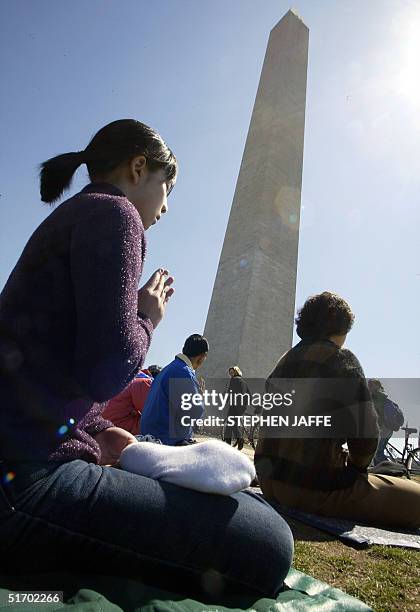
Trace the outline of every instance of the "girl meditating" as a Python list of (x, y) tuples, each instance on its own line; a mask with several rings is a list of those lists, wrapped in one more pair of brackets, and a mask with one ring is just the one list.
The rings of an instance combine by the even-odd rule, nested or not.
[(41, 164), (41, 199), (53, 204), (70, 185), (73, 174), (81, 164), (86, 164), (91, 181), (82, 191), (59, 205), (33, 233), (0, 296), (0, 455), (2, 471), (0, 490), (0, 554), (10, 573), (66, 568), (107, 573), (130, 572), (135, 577), (162, 585), (164, 577), (176, 580), (177, 589), (188, 594), (207, 572), (216, 572), (225, 592), (247, 589), (256, 595), (273, 596), (280, 589), (291, 562), (293, 544), (289, 528), (268, 504), (245, 492), (224, 496), (200, 492), (116, 468), (122, 451), (137, 443), (133, 435), (102, 418), (100, 404), (120, 393), (142, 367), (156, 326), (161, 321), (173, 292), (172, 278), (162, 266), (138, 291), (146, 250), (145, 232), (167, 212), (167, 199), (177, 177), (177, 161), (158, 133), (136, 120), (118, 120), (102, 128), (83, 151), (59, 155)]

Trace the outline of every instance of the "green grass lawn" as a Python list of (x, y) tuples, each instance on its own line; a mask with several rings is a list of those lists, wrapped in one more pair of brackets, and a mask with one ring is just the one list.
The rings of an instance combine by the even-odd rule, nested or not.
[[(294, 567), (355, 597), (367, 604), (376, 612), (420, 611), (420, 550), (396, 548), (376, 545), (366, 549), (357, 549), (342, 543), (333, 536), (294, 520), (286, 518), (294, 534), (295, 548)], [(252, 461), (254, 452), (249, 445), (245, 445), (244, 451)], [(205, 440), (207, 436), (195, 436)]]
[(290, 520), (290, 524), (295, 537), (295, 550), (294, 567), (350, 594), (364, 602), (378, 612), (384, 612), (420, 610), (420, 551), (411, 549), (401, 549), (375, 545), (368, 549), (355, 549), (339, 542), (332, 537), (295, 521)]
[(420, 550), (398, 548), (376, 545), (366, 549), (356, 549), (341, 542), (330, 535), (291, 519), (287, 519), (294, 535), (295, 543), (294, 567), (299, 570), (342, 590), (369, 605), (375, 612), (420, 611)]

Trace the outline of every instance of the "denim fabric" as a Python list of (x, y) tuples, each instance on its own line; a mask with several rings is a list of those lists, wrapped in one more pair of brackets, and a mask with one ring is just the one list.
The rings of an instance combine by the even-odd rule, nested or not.
[(4, 572), (24, 572), (57, 570), (63, 568), (131, 577), (165, 586), (165, 578), (176, 577), (176, 591), (188, 593), (196, 586), (210, 596), (243, 590), (271, 597), (278, 592), (290, 567), (293, 551), (293, 541), (289, 527), (269, 505), (251, 492), (243, 492), (227, 497), (202, 493), (156, 481), (115, 468), (100, 466), (80, 460), (55, 465), (49, 464), (3, 465), (3, 473), (16, 472), (11, 480), (3, 477), (0, 493), (0, 555)]

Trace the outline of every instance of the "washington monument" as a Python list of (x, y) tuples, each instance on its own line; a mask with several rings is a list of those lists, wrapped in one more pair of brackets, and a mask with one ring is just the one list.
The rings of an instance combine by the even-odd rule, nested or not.
[(266, 377), (279, 357), (291, 347), (295, 301), (302, 176), (309, 29), (294, 12), (289, 11), (271, 31), (265, 57), (233, 201), (206, 322), (204, 334), (209, 341), (210, 349), (203, 371), (204, 377), (226, 377), (228, 367), (238, 363), (246, 377)]

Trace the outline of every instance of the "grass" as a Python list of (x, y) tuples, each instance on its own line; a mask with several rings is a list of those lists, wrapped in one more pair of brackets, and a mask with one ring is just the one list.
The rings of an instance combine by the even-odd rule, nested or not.
[(356, 549), (344, 544), (330, 535), (291, 519), (287, 519), (294, 535), (295, 543), (294, 567), (359, 599), (371, 607), (375, 612), (420, 611), (420, 550), (397, 548), (375, 545), (367, 549)]
[(308, 532), (317, 530), (304, 526), (305, 536), (301, 535), (302, 525), (296, 521), (290, 521), (295, 537), (295, 550), (294, 567), (350, 594), (361, 600), (377, 612), (409, 611), (420, 610), (420, 551), (414, 550), (393, 548), (382, 546), (373, 546), (368, 549), (356, 550), (326, 535), (317, 532), (317, 541), (307, 541)]
[[(367, 604), (376, 612), (405, 612), (420, 611), (420, 550), (395, 548), (376, 545), (366, 549), (356, 549), (344, 544), (330, 535), (291, 519), (287, 518), (295, 539), (295, 548), (294, 567), (355, 597)], [(250, 446), (246, 445), (243, 450), (252, 460), (253, 452)]]
[(354, 596), (370, 606), (375, 612), (420, 611), (420, 550), (397, 548), (375, 545), (367, 549), (356, 549), (342, 543), (330, 535), (288, 518), (295, 540), (295, 550), (294, 567)]

